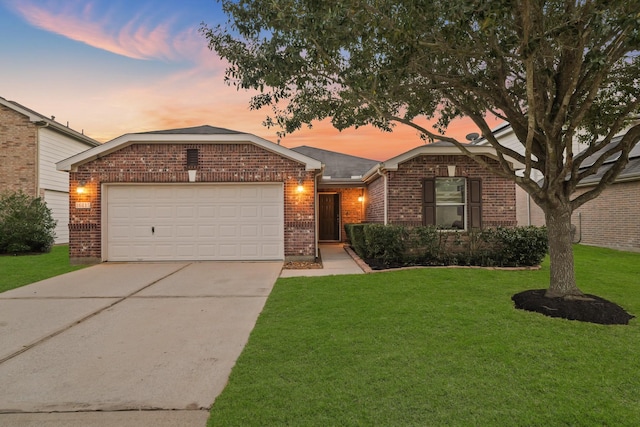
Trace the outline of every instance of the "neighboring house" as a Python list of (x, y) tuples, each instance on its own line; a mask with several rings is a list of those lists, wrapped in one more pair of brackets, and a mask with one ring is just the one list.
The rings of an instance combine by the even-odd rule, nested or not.
[[(58, 170), (69, 172), (71, 193), (70, 255), (73, 262), (201, 260), (261, 260), (312, 259), (318, 255), (318, 242), (345, 241), (344, 224), (366, 221), (393, 224), (429, 224), (459, 230), (482, 227), (515, 225), (515, 190), (513, 182), (492, 175), (450, 145), (439, 143), (421, 146), (383, 163), (310, 147), (286, 148), (250, 134), (208, 126), (125, 135), (57, 163)], [(494, 149), (484, 146), (469, 146), (469, 150), (491, 162), (496, 162)]]
[[(573, 213), (572, 222), (576, 229), (575, 241), (585, 244), (627, 250), (640, 251), (640, 206), (638, 202), (640, 198), (640, 145), (636, 145), (631, 151), (629, 157), (629, 162), (613, 184), (608, 187), (596, 198), (584, 204)], [(577, 189), (576, 194), (580, 194), (599, 182), (603, 175), (612, 165), (618, 156), (608, 159), (596, 174), (583, 180)], [(587, 169), (595, 161), (595, 157), (586, 159), (582, 166)], [(617, 144), (622, 137), (618, 136), (612, 140), (611, 144)]]
[[(431, 144), (423, 145), (377, 165), (366, 173), (363, 178), (367, 185), (366, 221), (389, 224), (418, 225), (434, 225), (445, 229), (468, 230), (475, 228), (516, 225), (515, 186), (513, 182), (490, 173), (473, 160), (461, 154), (458, 148), (449, 143), (437, 142)], [(495, 151), (492, 147), (468, 145), (468, 149), (474, 154), (485, 158), (485, 162), (498, 164)]]
[[(613, 184), (604, 190), (597, 198), (586, 203), (574, 212), (572, 219), (575, 230), (574, 241), (584, 244), (636, 251), (640, 250), (640, 207), (637, 202), (640, 198), (640, 145), (631, 150), (629, 163)], [(543, 211), (524, 190), (516, 185), (517, 225), (546, 225)], [(492, 131), (500, 143), (521, 153), (524, 152), (522, 144), (518, 141), (510, 125), (504, 124)], [(576, 196), (596, 184), (617, 157), (610, 159), (592, 176), (582, 181), (577, 189)], [(583, 170), (592, 165), (596, 158), (595, 154), (591, 159), (586, 159), (581, 166)], [(575, 154), (585, 150), (587, 146), (576, 142), (573, 148)], [(533, 178), (537, 180), (543, 179), (542, 173), (534, 170)], [(473, 143), (477, 145), (489, 145), (485, 139), (481, 138)], [(619, 135), (612, 140), (611, 144), (617, 144), (623, 135)]]
[(68, 228), (69, 218), (69, 175), (56, 169), (56, 162), (93, 147), (99, 146), (98, 142), (76, 131), (15, 102), (0, 97), (0, 193), (21, 191), (33, 197), (42, 197), (52, 212), (52, 216), (57, 222), (55, 243), (67, 243), (69, 238)]

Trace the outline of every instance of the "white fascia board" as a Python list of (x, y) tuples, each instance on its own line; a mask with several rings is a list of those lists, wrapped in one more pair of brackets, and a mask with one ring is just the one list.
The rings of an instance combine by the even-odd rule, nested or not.
[[(381, 164), (381, 168), (388, 171), (396, 171), (399, 165), (418, 156), (425, 155), (456, 155), (467, 156), (456, 146), (434, 146), (424, 145), (415, 148), (409, 151), (399, 155)], [(474, 145), (470, 145), (466, 147), (471, 154), (478, 155), (484, 155), (497, 160), (496, 150), (492, 147), (483, 145), (478, 146)], [(508, 158), (507, 160), (514, 168), (525, 167), (514, 159)], [(366, 178), (371, 173), (376, 173), (372, 168), (365, 176)]]
[(126, 134), (108, 142), (59, 162), (56, 164), (57, 170), (68, 171), (74, 170), (80, 165), (104, 156), (133, 144), (174, 144), (195, 143), (206, 144), (210, 143), (221, 144), (251, 143), (287, 158), (304, 164), (307, 171), (319, 170), (323, 167), (321, 162), (251, 134), (167, 134), (138, 133), (134, 134)]
[(0, 97), (0, 104), (27, 117), (30, 121), (40, 127), (48, 127), (89, 146), (94, 147), (100, 145), (99, 142), (87, 136), (61, 124), (53, 120), (47, 118), (39, 114), (21, 107)]

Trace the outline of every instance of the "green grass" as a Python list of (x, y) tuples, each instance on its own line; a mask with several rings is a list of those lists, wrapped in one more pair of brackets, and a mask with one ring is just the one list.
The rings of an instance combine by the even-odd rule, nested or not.
[(58, 246), (54, 246), (49, 253), (33, 255), (14, 256), (8, 255), (0, 256), (0, 292), (16, 288), (48, 278), (83, 268), (85, 266), (71, 266), (69, 262), (69, 254), (67, 245), (62, 245)]
[[(640, 426), (640, 323), (634, 318), (628, 326), (607, 326), (549, 318), (542, 315), (514, 309), (510, 296), (522, 290), (547, 287), (549, 270), (547, 261), (540, 271), (498, 271), (471, 269), (422, 269), (365, 275), (279, 279), (233, 372), (228, 385), (213, 405), (209, 426), (530, 426)], [(640, 316), (640, 255), (578, 245), (575, 249), (577, 277), (582, 290), (617, 302), (631, 313)]]

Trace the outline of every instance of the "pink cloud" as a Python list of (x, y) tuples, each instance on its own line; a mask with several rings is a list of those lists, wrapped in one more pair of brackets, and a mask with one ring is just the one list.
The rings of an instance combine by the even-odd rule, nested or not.
[(10, 3), (13, 9), (29, 23), (37, 27), (112, 53), (136, 59), (155, 59), (172, 60), (201, 58), (206, 50), (206, 43), (195, 29), (184, 30), (176, 34), (172, 32), (171, 22), (152, 23), (139, 17), (133, 17), (118, 25), (113, 13), (107, 13), (100, 17), (93, 4), (75, 0), (39, 2), (32, 0), (15, 0)]

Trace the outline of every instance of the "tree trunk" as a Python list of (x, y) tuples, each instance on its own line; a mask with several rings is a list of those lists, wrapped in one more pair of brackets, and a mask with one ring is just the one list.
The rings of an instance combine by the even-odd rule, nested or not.
[(550, 208), (546, 211), (545, 215), (548, 232), (550, 263), (550, 285), (545, 295), (548, 297), (578, 297), (584, 295), (577, 286), (575, 278), (574, 261), (571, 233), (571, 208), (566, 205), (562, 205), (556, 208)]

